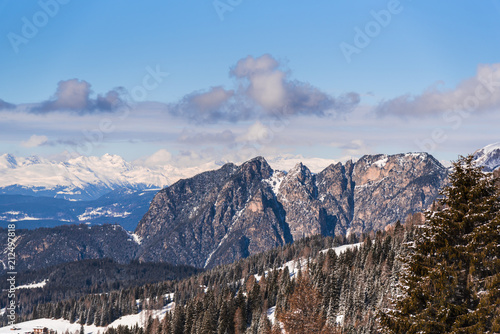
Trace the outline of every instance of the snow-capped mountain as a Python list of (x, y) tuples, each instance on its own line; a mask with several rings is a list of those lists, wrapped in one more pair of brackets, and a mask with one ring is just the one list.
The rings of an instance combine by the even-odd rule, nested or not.
[(484, 170), (490, 172), (500, 167), (500, 142), (488, 145), (474, 152), (474, 157), (478, 165), (484, 166)]
[[(51, 197), (72, 200), (94, 200), (113, 190), (124, 188), (138, 190), (157, 188), (163, 188), (183, 178), (188, 178), (208, 170), (219, 169), (225, 162), (211, 162), (191, 167), (179, 167), (171, 165), (156, 165), (146, 164), (140, 160), (128, 162), (118, 155), (106, 154), (100, 157), (91, 156), (89, 157), (81, 156), (62, 162), (49, 160), (35, 156), (25, 158), (3, 153), (0, 157), (0, 194), (11, 195), (23, 195)], [(329, 159), (305, 159), (300, 156), (285, 155), (272, 158), (269, 163), (274, 169), (283, 170), (288, 170), (301, 161), (307, 164), (313, 172), (318, 172), (336, 161)]]
[(51, 197), (75, 200), (90, 200), (95, 199), (113, 190), (124, 188), (139, 190), (153, 188), (163, 188), (171, 183), (166, 169), (162, 168), (153, 169), (129, 163), (119, 156), (106, 154), (101, 157), (86, 157), (82, 156), (63, 162), (50, 161), (37, 157), (21, 158), (8, 154), (0, 155), (0, 194), (14, 194)]

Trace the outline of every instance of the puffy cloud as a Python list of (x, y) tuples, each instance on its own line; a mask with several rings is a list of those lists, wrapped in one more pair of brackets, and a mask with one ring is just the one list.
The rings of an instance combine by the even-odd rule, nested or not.
[(21, 145), (28, 148), (41, 146), (47, 143), (49, 141), (48, 140), (47, 136), (41, 135), (40, 136), (35, 134), (28, 139), (30, 140), (24, 141), (21, 144)]
[(259, 121), (258, 121), (249, 127), (246, 133), (239, 137), (238, 136), (238, 141), (243, 142), (257, 142), (255, 143), (265, 142), (270, 138), (274, 135), (273, 134), (271, 130), (266, 126)]
[(225, 89), (221, 87), (214, 87), (204, 92), (195, 92), (185, 96), (179, 103), (169, 105), (170, 111), (173, 115), (183, 117), (198, 123), (212, 122), (219, 119), (235, 120), (241, 116), (239, 114), (235, 108), (235, 104), (231, 100), (234, 95), (234, 91)]
[(434, 116), (454, 110), (472, 112), (486, 112), (495, 110), (500, 108), (500, 63), (495, 64), (478, 66), (476, 75), (463, 81), (453, 90), (444, 91), (434, 87), (430, 87), (420, 95), (414, 96), (408, 94), (383, 102), (377, 106), (376, 111), (377, 115), (382, 116), (392, 115), (402, 117), (425, 117)]
[(95, 98), (91, 98), (91, 85), (84, 80), (72, 79), (71, 80), (59, 81), (57, 90), (53, 98), (38, 105), (32, 107), (29, 111), (36, 113), (46, 113), (56, 111), (68, 111), (83, 114), (98, 112), (111, 112), (123, 105), (123, 102), (118, 91), (114, 90), (110, 91), (103, 95), (99, 95)]
[(285, 82), (286, 74), (282, 71), (278, 69), (279, 63), (269, 55), (266, 54), (258, 58), (250, 56), (239, 61), (229, 74), (239, 79), (248, 80), (249, 84), (245, 92), (247, 96), (251, 98), (265, 109), (270, 110), (283, 107), (286, 102), (286, 95)]
[(247, 56), (247, 57), (238, 61), (231, 71), (231, 74), (237, 77), (242, 78), (250, 76), (261, 73), (268, 73), (277, 69), (280, 65), (278, 61), (268, 54), (266, 54), (260, 57), (256, 58), (251, 56)]
[(179, 102), (169, 106), (170, 111), (173, 115), (185, 117), (192, 121), (200, 123), (214, 123), (220, 121), (229, 121), (234, 122), (262, 117), (278, 117), (298, 115), (305, 115), (328, 116), (350, 112), (353, 108), (359, 104), (360, 98), (357, 93), (349, 93), (336, 98), (325, 93), (310, 84), (290, 79), (290, 72), (281, 69), (281, 64), (271, 56), (267, 54), (256, 58), (249, 56), (238, 61), (228, 74), (236, 80), (236, 89), (226, 90), (221, 87), (214, 87), (207, 91), (195, 92), (186, 96)]

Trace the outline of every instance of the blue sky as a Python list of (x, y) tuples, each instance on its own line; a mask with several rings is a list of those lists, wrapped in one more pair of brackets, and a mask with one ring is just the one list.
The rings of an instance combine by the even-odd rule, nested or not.
[(154, 154), (163, 162), (183, 166), (215, 161), (243, 161), (258, 153), (267, 157), (287, 155), (341, 160), (370, 153), (392, 153), (427, 150), (441, 160), (450, 160), (493, 142), (500, 141), (498, 133), (500, 96), (500, 0), (439, 2), (433, 1), (260, 1), (256, 0), (184, 1), (113, 1), (97, 2), (42, 0), (38, 1), (0, 1), (0, 154), (11, 153), (21, 156), (38, 155), (54, 159), (63, 159), (80, 154), (89, 155), (118, 154), (129, 160), (144, 159)]

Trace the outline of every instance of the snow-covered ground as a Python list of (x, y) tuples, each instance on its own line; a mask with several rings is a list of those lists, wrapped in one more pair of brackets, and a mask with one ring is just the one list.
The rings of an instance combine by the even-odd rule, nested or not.
[(327, 249), (320, 251), (320, 252), (325, 254), (331, 249), (335, 251), (336, 255), (341, 255), (339, 254), (343, 253), (349, 249), (359, 248), (363, 243), (358, 243), (354, 244), (350, 244), (336, 247)]
[(46, 284), (48, 281), (48, 279), (46, 279), (41, 282), (35, 283), (34, 283), (23, 285), (18, 286), (17, 289), (28, 289), (39, 288), (43, 288)]
[(82, 214), (78, 216), (78, 220), (81, 221), (91, 220), (97, 218), (104, 216), (106, 217), (123, 218), (124, 218), (130, 215), (132, 213), (127, 211), (123, 212), (115, 212), (108, 208), (109, 209), (105, 209), (102, 207), (95, 208), (89, 207), (91, 208), (86, 208), (85, 212)]
[[(16, 330), (11, 330), (12, 325), (0, 328), (0, 334), (19, 334), (33, 331), (33, 328), (40, 326), (49, 328), (58, 332), (59, 333), (63, 333), (67, 330), (70, 332), (80, 331), (80, 324), (76, 323), (71, 324), (68, 320), (58, 319), (51, 319), (43, 318), (15, 324)], [(121, 325), (125, 325), (132, 327), (136, 324), (143, 326), (144, 322), (148, 319), (149, 315), (159, 318), (161, 321), (166, 313), (172, 311), (175, 306), (174, 302), (167, 304), (162, 310), (142, 311), (137, 314), (124, 316), (116, 320), (108, 326), (106, 327), (100, 327), (93, 325), (88, 326), (84, 325), (85, 334), (97, 334), (98, 332), (103, 333), (106, 328), (111, 327), (115, 328)]]
[[(34, 328), (39, 326), (46, 327), (53, 330), (57, 331), (59, 333), (63, 333), (67, 330), (71, 332), (79, 332), (80, 328), (80, 325), (76, 323), (72, 324), (68, 321), (59, 319), (58, 320), (50, 319), (37, 319), (29, 321), (15, 324), (16, 330), (11, 330), (12, 326), (8, 326), (0, 328), (0, 334), (19, 334), (27, 332), (32, 332)], [(95, 334), (99, 331), (102, 333), (104, 329), (103, 327), (98, 327), (93, 325), (91, 326), (84, 326), (85, 333), (91, 333)]]
[(273, 326), (276, 320), (275, 316), (276, 306), (273, 306), (267, 310), (267, 317), (271, 322)]
[(136, 234), (128, 231), (124, 231), (129, 235), (130, 239), (131, 240), (132, 240), (139, 245), (142, 243), (142, 238)]
[(264, 180), (264, 182), (268, 183), (271, 187), (273, 191), (273, 193), (277, 196), (279, 193), (280, 186), (286, 175), (286, 173), (278, 171), (274, 171), (272, 175), (269, 179)]
[[(298, 274), (299, 270), (305, 270), (307, 263), (307, 259), (303, 258), (299, 260), (294, 260), (286, 262), (283, 266), (275, 269), (279, 271), (287, 267), (290, 274), (290, 278), (294, 277)], [(363, 243), (358, 243), (354, 244), (350, 244), (336, 247), (322, 250), (319, 252), (326, 254), (330, 249), (334, 250), (337, 255), (339, 255), (343, 253), (349, 249), (359, 248)], [(254, 274), (256, 281), (259, 282), (263, 275)], [(272, 269), (269, 269), (264, 272), (265, 277), (267, 277), (269, 273)], [(241, 282), (243, 284), (243, 278)]]

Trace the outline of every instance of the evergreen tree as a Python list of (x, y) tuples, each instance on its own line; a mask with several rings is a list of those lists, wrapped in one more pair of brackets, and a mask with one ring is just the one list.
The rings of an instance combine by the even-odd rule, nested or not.
[(246, 322), (246, 312), (240, 307), (238, 307), (235, 312), (234, 317), (234, 329), (236, 334), (241, 334), (245, 333), (247, 325)]
[(184, 307), (176, 305), (172, 322), (172, 334), (183, 334), (184, 331), (185, 317)]
[(230, 333), (234, 331), (233, 326), (232, 316), (227, 302), (223, 300), (221, 308), (218, 325), (217, 332), (219, 334), (226, 334)]
[(321, 297), (319, 293), (314, 287), (309, 279), (309, 275), (305, 272), (298, 276), (296, 285), (294, 291), (289, 300), (289, 310), (285, 311), (279, 316), (279, 320), (283, 322), (285, 330), (289, 333), (307, 333), (312, 334), (321, 332), (325, 324), (325, 318), (320, 308), (321, 302)]
[(267, 316), (266, 312), (263, 312), (261, 315), (258, 327), (257, 333), (260, 334), (271, 334), (271, 323)]
[(217, 317), (215, 307), (216, 306), (212, 304), (214, 303), (209, 303), (209, 304), (204, 313), (203, 314), (203, 319), (202, 323), (201, 334), (210, 334), (217, 333)]
[(449, 176), (450, 184), (442, 190), (443, 197), (436, 209), (426, 214), (426, 224), (420, 227), (420, 232), (411, 248), (403, 274), (403, 296), (396, 301), (396, 310), (381, 314), (381, 323), (387, 333), (485, 333), (494, 328), (498, 313), (498, 276), (499, 269), (498, 252), (500, 245), (498, 224), (499, 216), (499, 196), (493, 179), (490, 174), (483, 173), (481, 168), (476, 166), (472, 156), (464, 157), (453, 163), (453, 171)]

